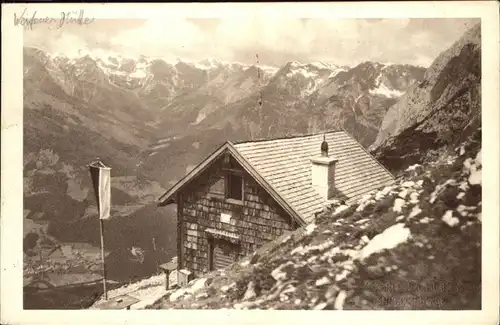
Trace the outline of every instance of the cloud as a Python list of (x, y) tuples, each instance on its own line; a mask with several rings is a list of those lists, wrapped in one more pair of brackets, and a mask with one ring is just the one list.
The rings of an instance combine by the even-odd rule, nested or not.
[[(51, 30), (50, 32), (37, 30), (39, 31), (24, 33), (24, 43), (30, 46), (34, 46), (45, 50), (54, 53), (54, 52), (63, 53), (66, 55), (71, 56), (76, 55), (79, 49), (84, 49), (89, 47), (89, 44), (81, 36), (71, 33), (66, 33), (59, 31)], [(51, 37), (46, 37), (48, 33)]]
[(141, 26), (135, 29), (125, 31), (111, 38), (110, 43), (113, 46), (118, 46), (133, 52), (137, 52), (146, 51), (150, 54), (157, 55), (168, 54), (171, 52), (185, 48), (188, 49), (198, 49), (206, 40), (202, 31), (194, 24), (189, 22), (184, 19), (179, 18), (166, 20), (162, 19), (152, 19), (147, 21)]
[(210, 57), (231, 61), (254, 62), (257, 52), (263, 63), (280, 65), (290, 60), (307, 61), (324, 61), (345, 65), (353, 65), (365, 61), (378, 61), (429, 65), (437, 55), (448, 47), (472, 25), (471, 20), (463, 19), (292, 19), (263, 14), (259, 16), (242, 16), (220, 19), (193, 19), (154, 17), (125, 29), (126, 22), (116, 23), (123, 27), (106, 29), (102, 26), (78, 35), (67, 32), (62, 35), (56, 35), (47, 41), (51, 48), (60, 48), (60, 52), (71, 51), (80, 46), (91, 48), (100, 47), (108, 47), (116, 51), (136, 56), (140, 54), (171, 59), (179, 57), (184, 59), (199, 60)]

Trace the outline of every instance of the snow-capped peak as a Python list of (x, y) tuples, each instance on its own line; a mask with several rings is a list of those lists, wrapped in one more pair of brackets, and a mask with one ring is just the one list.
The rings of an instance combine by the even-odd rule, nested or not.
[(346, 67), (340, 66), (342, 67), (336, 67), (331, 73), (328, 78), (332, 78), (334, 77), (341, 72), (346, 71), (349, 69)]
[(272, 74), (276, 73), (279, 69), (279, 68), (273, 66), (263, 65), (259, 65), (261, 64), (257, 65), (256, 66), (265, 72)]
[(288, 66), (293, 69), (294, 68), (299, 68), (303, 66), (303, 64), (298, 61), (294, 61), (296, 60), (292, 61), (291, 61), (287, 63)]
[(87, 49), (76, 49), (72, 51), (63, 53), (56, 52), (49, 54), (51, 58), (61, 58), (65, 57), (71, 60), (75, 60), (86, 57), (88, 56), (95, 61), (101, 61), (105, 64), (111, 66), (115, 66), (117, 65), (116, 61), (120, 62), (124, 60), (128, 60), (139, 61), (144, 59), (148, 60), (148, 58), (142, 55), (124, 55), (111, 50), (106, 50), (100, 48), (91, 50)]
[(297, 61), (290, 61), (284, 66), (288, 68), (287, 69), (286, 77), (290, 77), (294, 75), (300, 74), (307, 78), (317, 78), (320, 74), (319, 70), (329, 69), (327, 70), (334, 70), (327, 65), (320, 62), (308, 63), (303, 64)]
[(314, 70), (329, 70), (333, 73), (340, 69), (345, 71), (345, 69), (346, 68), (337, 66), (337, 65), (321, 61), (316, 61), (308, 63), (303, 63), (294, 60), (287, 63), (285, 66), (287, 66), (292, 73), (299, 71), (306, 71), (310, 74), (311, 73), (316, 73), (318, 72)]
[(234, 62), (229, 62), (220, 60), (213, 58), (207, 58), (202, 60), (198, 60), (183, 59), (177, 58), (176, 63), (183, 63), (194, 67), (198, 69), (205, 70), (211, 70), (216, 69), (222, 67), (230, 68), (239, 67), (243, 67), (248, 66), (242, 63)]
[(208, 58), (197, 62), (194, 62), (193, 65), (198, 68), (204, 70), (208, 70), (220, 67), (221, 66), (221, 62), (220, 62), (216, 59), (212, 58)]
[(338, 69), (338, 66), (324, 62), (320, 61), (316, 61), (308, 64), (310, 65), (317, 68), (318, 69), (325, 69), (334, 70)]

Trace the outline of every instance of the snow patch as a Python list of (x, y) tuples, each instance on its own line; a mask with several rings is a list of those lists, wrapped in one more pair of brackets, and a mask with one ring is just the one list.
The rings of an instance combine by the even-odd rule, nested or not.
[(153, 150), (156, 150), (166, 148), (170, 146), (170, 143), (161, 143), (163, 144), (158, 144), (152, 147)]
[(452, 227), (456, 226), (459, 222), (459, 219), (455, 217), (453, 217), (453, 211), (451, 210), (447, 210), (443, 216), (442, 219), (448, 226)]
[(339, 206), (334, 210), (333, 215), (335, 215), (347, 209), (348, 209), (349, 206), (347, 205), (341, 205)]
[(317, 228), (316, 224), (312, 223), (308, 225), (307, 226), (305, 229), (305, 234), (307, 235), (311, 235), (316, 228)]
[(456, 181), (453, 179), (450, 179), (445, 182), (445, 183), (436, 186), (434, 191), (430, 194), (430, 198), (429, 201), (432, 205), (434, 203), (437, 198), (445, 189), (448, 185), (456, 185)]
[(205, 287), (205, 284), (207, 279), (205, 278), (200, 278), (202, 279), (195, 280), (195, 281), (190, 287), (190, 291), (192, 292), (196, 292), (200, 290)]
[(400, 198), (396, 198), (394, 202), (393, 211), (401, 213), (402, 212), (402, 208), (405, 206), (405, 202), (404, 200)]
[(337, 66), (333, 66), (329, 64), (319, 61), (315, 62), (310, 63), (310, 65), (316, 67), (318, 69), (329, 69), (331, 70), (339, 68)]
[(374, 89), (370, 89), (369, 92), (372, 95), (380, 95), (389, 98), (398, 98), (400, 97), (405, 93), (400, 91), (393, 89), (388, 88), (385, 84), (381, 83), (378, 87)]
[(196, 125), (203, 121), (206, 117), (206, 113), (205, 110), (202, 109), (197, 116), (196, 120), (190, 124), (195, 125)]
[(145, 71), (137, 70), (136, 71), (130, 74), (129, 76), (132, 78), (141, 78), (141, 79), (146, 77), (147, 75)]
[(481, 168), (482, 166), (482, 151), (480, 150), (474, 159), (470, 158), (468, 158), (464, 161), (463, 165), (464, 165), (465, 172), (470, 175), (468, 179), (468, 182), (472, 185), (480, 185), (482, 182)]
[(376, 193), (375, 196), (375, 200), (380, 200), (389, 194), (395, 187), (396, 186), (389, 186), (385, 187), (381, 190)]
[(456, 210), (461, 216), (465, 217), (469, 215), (469, 211), (477, 210), (475, 206), (469, 206), (459, 205), (456, 209)]
[(419, 164), (415, 164), (410, 166), (404, 171), (412, 171), (417, 170), (415, 169), (422, 166)]
[(464, 181), (460, 183), (459, 188), (460, 189), (463, 191), (467, 191), (469, 188), (468, 182), (466, 181)]
[(346, 292), (345, 291), (341, 291), (337, 296), (334, 303), (334, 309), (338, 310), (342, 310), (343, 308), (344, 302), (347, 296)]
[(314, 307), (313, 310), (323, 310), (327, 305), (327, 303), (323, 302), (319, 304)]
[(304, 254), (303, 252), (305, 251), (303, 246), (299, 246), (295, 248), (289, 253), (292, 255), (299, 254), (303, 255)]
[(402, 183), (401, 186), (407, 188), (414, 188), (416, 185), (416, 183), (412, 181), (406, 181)]
[(281, 270), (287, 266), (292, 265), (294, 264), (290, 261), (289, 261), (286, 263), (281, 265), (277, 268), (275, 269), (271, 272), (271, 276), (277, 281), (281, 281), (286, 279), (287, 277), (287, 276), (286, 272), (284, 272)]
[(474, 170), (469, 177), (469, 179), (468, 180), (471, 185), (480, 185), (482, 182), (482, 175), (481, 170)]
[(399, 192), (398, 196), (402, 199), (405, 199), (408, 194), (408, 189), (404, 189), (400, 192)]
[(187, 293), (188, 292), (184, 289), (180, 289), (175, 291), (170, 295), (169, 300), (172, 302), (176, 301)]
[(256, 297), (257, 296), (255, 290), (255, 285), (253, 281), (250, 281), (248, 284), (247, 289), (243, 297), (243, 301), (247, 301)]
[(333, 78), (341, 72), (344, 72), (348, 70), (345, 68), (339, 68), (335, 70), (328, 76), (328, 80), (329, 79)]
[(364, 259), (373, 254), (381, 251), (387, 249), (391, 249), (408, 240), (410, 236), (410, 231), (405, 225), (401, 223), (398, 223), (386, 229), (380, 234), (374, 237), (360, 252), (360, 258)]
[(482, 148), (477, 154), (475, 160), (476, 165), (478, 166), (482, 166)]
[(315, 284), (317, 287), (326, 285), (331, 283), (330, 279), (325, 276), (321, 278), (317, 280), (316, 280)]
[(409, 218), (412, 218), (420, 214), (422, 211), (419, 206), (414, 206), (411, 212), (410, 213)]
[(359, 202), (359, 206), (356, 209), (356, 211), (363, 211), (365, 207), (376, 202), (372, 197), (371, 194), (366, 194), (368, 195), (364, 195), (358, 202)]
[(419, 203), (418, 196), (419, 198), (419, 193), (417, 192), (412, 192), (410, 195), (410, 203), (415, 204)]
[(335, 281), (338, 282), (346, 278), (349, 274), (350, 272), (346, 269), (344, 269), (341, 273), (336, 275), (335, 277)]
[(428, 224), (430, 221), (431, 220), (427, 217), (425, 217), (421, 219), (420, 222), (422, 224)]

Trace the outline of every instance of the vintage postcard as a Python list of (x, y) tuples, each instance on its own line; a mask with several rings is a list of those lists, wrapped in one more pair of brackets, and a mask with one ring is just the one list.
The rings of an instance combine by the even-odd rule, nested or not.
[(495, 1), (446, 2), (88, 4), (12, 4), (2, 6), (2, 293), (2, 324), (176, 323), (232, 323), (376, 322), (494, 324), (498, 323), (499, 109), (499, 5)]

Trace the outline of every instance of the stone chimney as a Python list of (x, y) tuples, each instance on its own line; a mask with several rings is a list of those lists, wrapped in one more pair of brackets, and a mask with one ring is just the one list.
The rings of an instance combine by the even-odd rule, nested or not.
[(311, 167), (312, 185), (315, 190), (319, 193), (324, 200), (329, 200), (334, 194), (335, 171), (335, 167), (337, 160), (333, 157), (329, 157), (328, 145), (325, 135), (323, 141), (321, 145), (321, 157), (316, 157), (311, 159)]

